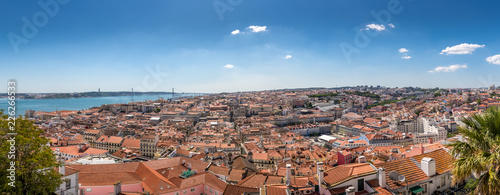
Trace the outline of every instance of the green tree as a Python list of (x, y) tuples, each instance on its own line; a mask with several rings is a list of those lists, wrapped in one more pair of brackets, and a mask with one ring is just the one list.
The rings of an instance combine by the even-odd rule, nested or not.
[(416, 109), (415, 114), (417, 114), (417, 116), (419, 116), (421, 112), (421, 110), (417, 110)]
[[(62, 183), (61, 176), (54, 168), (60, 166), (53, 152), (47, 144), (50, 140), (42, 136), (43, 130), (38, 128), (30, 121), (26, 119), (20, 118), (15, 119), (15, 127), (14, 132), (10, 130), (9, 122), (13, 122), (0, 109), (0, 191), (15, 194), (49, 194), (55, 191), (58, 186)], [(11, 181), (7, 176), (12, 173), (7, 169), (11, 169), (11, 162), (14, 162), (15, 174), (14, 184), (15, 188), (9, 185)], [(11, 136), (6, 133), (16, 132), (14, 148), (11, 147)], [(13, 148), (16, 154), (8, 154)]]
[(476, 179), (473, 179), (469, 180), (466, 184), (464, 188), (468, 193), (473, 193), (477, 186), (478, 182), (478, 180)]
[(436, 92), (435, 94), (434, 92), (434, 97), (438, 97), (442, 95), (438, 92)]
[(500, 194), (500, 107), (491, 107), (482, 114), (475, 114), (468, 118), (464, 118), (461, 122), (465, 123), (466, 127), (459, 127), (458, 129), (460, 133), (468, 138), (467, 142), (458, 141), (449, 145), (452, 146), (451, 153), (455, 158), (453, 165), (453, 184), (464, 182), (469, 177), (474, 174), (477, 179), (477, 186), (474, 191), (474, 194)]

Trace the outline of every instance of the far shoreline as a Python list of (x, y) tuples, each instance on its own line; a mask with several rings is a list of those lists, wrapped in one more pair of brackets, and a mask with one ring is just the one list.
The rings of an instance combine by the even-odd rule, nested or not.
[[(178, 95), (183, 96), (186, 94), (198, 95), (203, 93), (183, 93), (161, 92), (139, 92), (121, 91), (116, 92), (87, 92), (65, 93), (20, 93), (16, 94), (16, 99), (27, 99), (25, 100), (32, 99), (72, 99), (89, 98), (108, 97), (131, 96), (157, 95), (173, 95), (180, 94)], [(0, 94), (0, 98), (7, 98), (7, 94)]]

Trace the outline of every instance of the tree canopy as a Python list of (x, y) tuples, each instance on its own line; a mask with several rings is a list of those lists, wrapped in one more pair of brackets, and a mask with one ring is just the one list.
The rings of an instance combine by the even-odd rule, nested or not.
[(468, 118), (464, 118), (461, 122), (465, 123), (466, 127), (459, 127), (459, 132), (469, 140), (467, 141), (458, 141), (451, 144), (452, 148), (451, 153), (455, 158), (453, 165), (453, 183), (460, 183), (466, 180), (472, 175), (477, 179), (477, 186), (475, 187), (474, 194), (500, 194), (500, 107), (491, 107), (482, 114), (475, 114)]
[[(42, 136), (43, 131), (35, 126), (29, 120), (22, 118), (15, 118), (15, 131), (9, 131), (13, 121), (0, 110), (0, 135), (1, 139), (0, 144), (0, 191), (15, 194), (49, 194), (55, 191), (58, 186), (62, 183), (61, 176), (54, 168), (61, 165), (57, 160), (55, 155), (48, 144), (50, 140)], [(8, 176), (12, 174), (8, 169), (12, 170), (13, 167), (15, 170), (15, 179), (11, 180)], [(18, 133), (15, 136), (7, 134), (9, 133)], [(12, 142), (16, 143), (11, 145)], [(16, 163), (13, 165), (10, 163)]]

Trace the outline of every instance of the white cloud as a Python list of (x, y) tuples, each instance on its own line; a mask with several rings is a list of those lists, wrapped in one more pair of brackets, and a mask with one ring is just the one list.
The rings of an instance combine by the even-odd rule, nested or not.
[(481, 48), (485, 46), (486, 45), (471, 44), (465, 43), (461, 43), (463, 44), (453, 46), (451, 47), (446, 47), (446, 49), (442, 50), (440, 54), (447, 54), (445, 55), (452, 54), (471, 54), (472, 52), (473, 51), (479, 48)]
[(461, 68), (467, 68), (467, 65), (463, 64), (465, 65), (460, 65), (456, 64), (458, 65), (452, 65), (445, 67), (440, 66), (435, 68), (434, 70), (429, 71), (427, 71), (431, 73), (440, 72), (453, 72)]
[(395, 27), (392, 23), (389, 23), (388, 26), (392, 28), (396, 28)]
[(371, 30), (382, 31), (386, 29), (384, 25), (380, 24), (368, 24), (367, 26), (366, 24), (365, 30)]
[(409, 51), (408, 49), (404, 48), (400, 48), (398, 51), (401, 53), (405, 53)]
[(287, 59), (291, 59), (292, 57), (292, 55), (287, 55), (283, 58)]
[(401, 57), (403, 59), (411, 59), (413, 57), (406, 55)]
[(257, 26), (253, 25), (246, 28), (253, 30), (251, 31), (255, 33), (256, 33), (264, 31), (266, 31), (267, 26)]
[(500, 54), (496, 54), (498, 55), (491, 56), (487, 58), (486, 57), (486, 61), (490, 63), (491, 64), (493, 64), (500, 65)]
[(230, 69), (234, 67), (234, 65), (228, 64), (223, 67), (226, 68)]
[(241, 31), (237, 29), (237, 30), (232, 31), (231, 34), (234, 35), (241, 33), (239, 32)]

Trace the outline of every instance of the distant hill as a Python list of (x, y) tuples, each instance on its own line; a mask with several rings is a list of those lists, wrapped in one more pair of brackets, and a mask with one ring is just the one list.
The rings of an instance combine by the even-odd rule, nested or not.
[[(123, 96), (132, 96), (132, 92), (130, 91), (105, 92), (99, 92), (93, 91), (95, 92), (86, 92), (64, 93), (41, 93), (37, 94), (33, 93), (22, 93), (16, 94), (16, 97), (20, 99), (60, 99), (79, 98), (100, 97)], [(155, 95), (172, 94), (172, 92), (133, 92), (133, 95)], [(0, 97), (6, 97), (7, 94), (1, 94)]]

